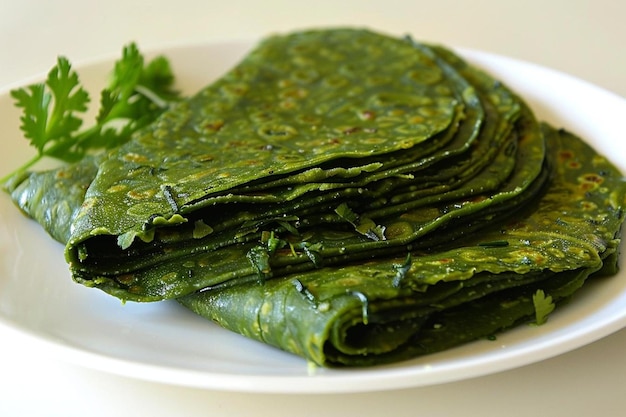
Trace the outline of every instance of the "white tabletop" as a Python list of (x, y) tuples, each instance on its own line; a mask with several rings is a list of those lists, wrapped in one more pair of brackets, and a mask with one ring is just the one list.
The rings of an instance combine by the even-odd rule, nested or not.
[[(26, 77), (47, 71), (61, 53), (74, 62), (118, 54), (121, 46), (134, 39), (144, 49), (170, 44), (239, 38), (257, 38), (272, 32), (319, 26), (358, 25), (398, 34), (410, 33), (419, 39), (499, 53), (564, 71), (626, 97), (626, 55), (624, 51), (626, 3), (613, 0), (570, 0), (484, 1), (322, 0), (302, 2), (291, 0), (244, 1), (180, 0), (176, 1), (0, 0), (0, 86), (16, 83)], [(0, 346), (0, 416), (129, 416), (133, 415), (168, 416), (320, 415), (331, 416), (376, 416), (391, 412), (398, 416), (524, 416), (528, 415), (577, 416), (619, 416), (626, 407), (626, 329), (601, 340), (571, 352), (521, 368), (469, 380), (425, 387), (376, 393), (330, 395), (270, 395), (202, 390), (142, 381), (55, 361), (21, 341), (2, 339)]]

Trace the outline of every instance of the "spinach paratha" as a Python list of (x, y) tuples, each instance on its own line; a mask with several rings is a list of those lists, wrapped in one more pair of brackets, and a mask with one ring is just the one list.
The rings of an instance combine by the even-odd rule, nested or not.
[(439, 350), (499, 332), (534, 316), (533, 296), (542, 291), (557, 303), (571, 296), (590, 276), (615, 273), (618, 267), (619, 233), (624, 217), (626, 182), (613, 165), (574, 135), (539, 122), (523, 99), (497, 80), (446, 48), (356, 28), (305, 31), (268, 37), (222, 77), (176, 105), (116, 149), (50, 171), (20, 173), (4, 185), (19, 208), (65, 246), (72, 279), (124, 300), (147, 302), (176, 299), (191, 310), (237, 332), (301, 355), (323, 366), (361, 366), (395, 361)]
[[(614, 268), (620, 228), (624, 220), (623, 208), (626, 189), (622, 176), (612, 165), (572, 134), (543, 126), (548, 138), (550, 157), (554, 171), (548, 187), (542, 196), (511, 221), (491, 227), (446, 248), (413, 252), (409, 262), (401, 258), (378, 259), (332, 268), (325, 268), (245, 286), (227, 286), (179, 298), (183, 305), (229, 329), (295, 353), (323, 366), (362, 366), (396, 361), (449, 348), (464, 342), (487, 337), (525, 321), (531, 321), (536, 313), (532, 297), (539, 291), (546, 292), (556, 303), (566, 300), (608, 262), (610, 269)], [(576, 161), (575, 168), (562, 162), (563, 158)]]

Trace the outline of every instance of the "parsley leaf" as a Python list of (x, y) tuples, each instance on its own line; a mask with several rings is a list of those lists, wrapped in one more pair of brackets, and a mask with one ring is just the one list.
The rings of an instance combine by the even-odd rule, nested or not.
[(123, 48), (122, 57), (116, 61), (109, 84), (100, 94), (100, 106), (95, 122), (91, 127), (81, 130), (90, 99), (88, 92), (80, 83), (78, 74), (73, 70), (67, 57), (59, 57), (56, 64), (49, 72), (44, 82), (10, 91), (16, 106), (22, 109), (20, 128), (24, 135), (37, 150), (37, 155), (0, 181), (5, 182), (14, 175), (26, 170), (45, 157), (51, 157), (69, 163), (77, 161), (92, 151), (116, 147), (127, 141), (134, 132), (149, 124), (174, 102), (180, 99), (179, 93), (172, 89), (174, 78), (169, 62), (165, 57), (160, 56), (147, 63), (134, 42)]

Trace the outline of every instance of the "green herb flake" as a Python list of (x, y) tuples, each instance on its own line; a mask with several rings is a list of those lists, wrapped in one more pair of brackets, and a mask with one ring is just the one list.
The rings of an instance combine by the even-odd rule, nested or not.
[(248, 251), (246, 256), (254, 268), (260, 278), (264, 280), (271, 277), (271, 269), (269, 261), (270, 259), (270, 255), (265, 247), (261, 246), (255, 246)]
[(399, 287), (402, 281), (406, 276), (406, 275), (410, 269), (412, 262), (411, 253), (408, 253), (403, 264), (394, 264), (393, 267), (396, 273), (392, 282), (393, 287)]
[(316, 301), (315, 298), (314, 294), (310, 292), (308, 288), (298, 279), (293, 279), (292, 282), (297, 291), (301, 294), (309, 301), (314, 303)]
[(306, 255), (311, 261), (316, 268), (323, 266), (323, 259), (320, 251), (322, 247), (319, 243), (311, 245), (306, 242), (303, 242), (302, 247), (303, 250)]
[(361, 234), (375, 241), (381, 241), (386, 240), (385, 233), (386, 227), (381, 225), (378, 225), (372, 220), (368, 218), (361, 218), (358, 225), (356, 225), (355, 230)]
[(375, 241), (379, 241), (386, 240), (385, 233), (385, 226), (378, 225), (371, 219), (364, 217), (362, 218), (353, 211), (346, 203), (341, 203), (335, 210), (335, 212), (339, 217), (353, 225), (357, 232)]
[(192, 234), (193, 238), (196, 239), (201, 239), (213, 233), (214, 229), (210, 226), (205, 223), (205, 222), (201, 219), (194, 222), (194, 228)]
[(276, 252), (276, 250), (280, 249), (286, 246), (287, 246), (287, 242), (277, 237), (274, 232), (270, 232), (269, 236), (266, 241), (268, 250), (269, 253), (272, 254)]
[(548, 316), (555, 308), (555, 304), (551, 296), (545, 294), (543, 290), (537, 290), (532, 297), (535, 311), (535, 325), (541, 325), (547, 322)]
[(339, 215), (342, 219), (352, 224), (353, 225), (355, 225), (358, 220), (358, 215), (346, 204), (348, 203), (342, 203), (335, 209), (335, 213)]

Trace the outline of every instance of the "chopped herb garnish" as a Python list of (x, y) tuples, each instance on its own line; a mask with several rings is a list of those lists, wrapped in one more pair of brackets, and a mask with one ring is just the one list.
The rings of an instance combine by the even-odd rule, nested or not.
[(535, 311), (535, 325), (541, 325), (547, 322), (548, 315), (555, 309), (555, 304), (551, 296), (545, 294), (543, 290), (537, 290), (532, 297)]
[(321, 247), (320, 243), (310, 245), (306, 242), (302, 242), (301, 247), (304, 252), (314, 265), (316, 267), (321, 267), (323, 264), (323, 259), (320, 253)]
[(342, 203), (335, 209), (335, 213), (341, 218), (354, 226), (355, 230), (359, 233), (373, 240), (378, 241), (387, 240), (384, 234), (386, 229), (384, 226), (378, 225), (371, 219), (357, 215), (346, 203)]
[(269, 226), (276, 223), (286, 231), (295, 235), (299, 234), (297, 228), (294, 224), (300, 219), (294, 215), (286, 216), (264, 218), (257, 220), (250, 220), (243, 222), (239, 228), (238, 236), (243, 236), (247, 234), (255, 232), (262, 228), (271, 227)]
[(311, 302), (316, 302), (315, 297), (301, 281), (297, 279), (293, 279), (292, 282), (297, 291), (301, 294), (305, 296), (305, 298)]
[(394, 287), (399, 287), (402, 281), (406, 276), (411, 267), (412, 261), (411, 255), (412, 254), (408, 253), (403, 264), (394, 264), (393, 267), (396, 272), (392, 283)]
[(267, 250), (270, 255), (276, 252), (276, 250), (280, 249), (286, 246), (287, 242), (277, 237), (273, 231), (269, 232), (270, 233), (264, 232), (262, 234), (262, 242), (266, 243), (267, 247)]
[(194, 222), (194, 228), (192, 234), (194, 239), (200, 239), (205, 237), (213, 233), (213, 228), (205, 223), (202, 219), (201, 219)]
[(359, 224), (355, 226), (355, 230), (361, 234), (366, 236), (371, 239), (377, 241), (386, 240), (384, 233), (386, 229), (384, 226), (378, 225), (372, 220), (368, 218), (360, 218)]
[(272, 273), (270, 263), (270, 255), (266, 247), (260, 245), (252, 248), (247, 252), (247, 258), (250, 262), (261, 279), (264, 280), (271, 277)]
[(337, 214), (344, 220), (352, 224), (353, 225), (355, 225), (359, 218), (359, 216), (349, 207), (347, 203), (341, 203), (335, 210), (336, 214)]

